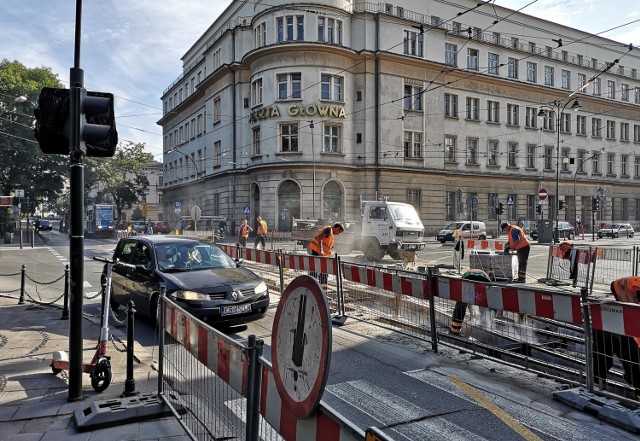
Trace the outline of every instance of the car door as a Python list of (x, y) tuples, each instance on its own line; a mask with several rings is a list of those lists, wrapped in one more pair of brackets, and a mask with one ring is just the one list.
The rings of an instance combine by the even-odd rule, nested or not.
[(116, 264), (113, 266), (112, 275), (112, 290), (111, 294), (116, 302), (120, 304), (126, 304), (128, 296), (128, 284), (127, 275), (129, 270), (125, 264), (130, 264), (133, 252), (136, 246), (136, 242), (132, 240), (125, 240), (120, 241), (117, 246), (114, 255), (114, 260), (125, 265)]

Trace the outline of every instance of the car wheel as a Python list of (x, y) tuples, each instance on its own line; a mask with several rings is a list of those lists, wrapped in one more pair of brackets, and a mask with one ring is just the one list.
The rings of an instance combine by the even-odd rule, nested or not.
[(633, 238), (634, 234), (633, 232), (632, 232), (628, 234), (629, 238)]
[(487, 239), (486, 235), (480, 235), (479, 238), (479, 240), (483, 240), (483, 241)]
[(439, 241), (443, 244), (447, 243), (446, 242), (446, 240), (442, 239), (440, 240)]
[(617, 233), (615, 233), (613, 234), (612, 235), (613, 238), (618, 238), (619, 236), (619, 234)]
[(574, 234), (573, 232), (569, 232), (568, 234), (568, 238), (569, 240), (573, 240), (574, 238)]

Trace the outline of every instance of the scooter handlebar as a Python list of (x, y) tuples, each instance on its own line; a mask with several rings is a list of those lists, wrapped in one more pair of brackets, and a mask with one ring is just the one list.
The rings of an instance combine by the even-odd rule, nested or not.
[(113, 260), (98, 256), (93, 256), (93, 260), (101, 261), (101, 262), (109, 264), (113, 264), (115, 263)]

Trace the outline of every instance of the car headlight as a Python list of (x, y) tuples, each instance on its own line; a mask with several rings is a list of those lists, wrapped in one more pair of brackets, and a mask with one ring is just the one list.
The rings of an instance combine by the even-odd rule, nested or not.
[(208, 300), (211, 298), (206, 294), (205, 294), (193, 291), (185, 290), (179, 290), (181, 291), (176, 291), (174, 294), (175, 298), (185, 300)]
[(264, 281), (261, 281), (254, 289), (255, 294), (258, 295), (262, 294), (268, 290), (267, 286)]

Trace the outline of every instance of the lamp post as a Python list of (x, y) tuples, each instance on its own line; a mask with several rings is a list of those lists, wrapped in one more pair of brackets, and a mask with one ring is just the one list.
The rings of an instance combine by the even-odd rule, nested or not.
[(560, 159), (560, 133), (562, 113), (570, 103), (572, 103), (571, 107), (574, 111), (582, 107), (582, 106), (577, 99), (573, 100), (570, 96), (568, 100), (555, 100), (551, 103), (542, 105), (538, 113), (538, 117), (546, 116), (547, 112), (548, 111), (543, 109), (546, 108), (550, 111), (555, 112), (556, 144), (556, 180), (555, 203), (554, 212), (555, 216), (554, 223), (554, 243), (558, 243), (559, 241), (558, 219), (559, 195)]
[(315, 159), (314, 136), (314, 124), (313, 119), (309, 121), (309, 126), (311, 130), (311, 139), (312, 161), (312, 187), (313, 185), (312, 192), (312, 219), (316, 219), (315, 215), (316, 195), (316, 168)]
[[(574, 238), (577, 234), (576, 228), (577, 222), (577, 204), (576, 200), (577, 196), (576, 188), (577, 174), (579, 170), (581, 170), (585, 163), (599, 156), (601, 153), (596, 153), (588, 158), (581, 161), (579, 165), (576, 169), (574, 173), (573, 186), (573, 198), (574, 202), (573, 205), (573, 216), (575, 224), (574, 227)], [(596, 227), (592, 224), (592, 230)], [(583, 240), (584, 238), (584, 227), (583, 229)], [(602, 150), (604, 153), (604, 148)]]
[[(197, 177), (200, 173), (197, 164), (191, 155), (189, 155), (181, 151), (176, 147), (173, 148), (168, 150), (167, 149), (166, 153), (170, 153), (174, 152), (178, 153), (187, 158), (193, 163), (195, 171)], [(180, 144), (181, 145), (184, 143)]]

